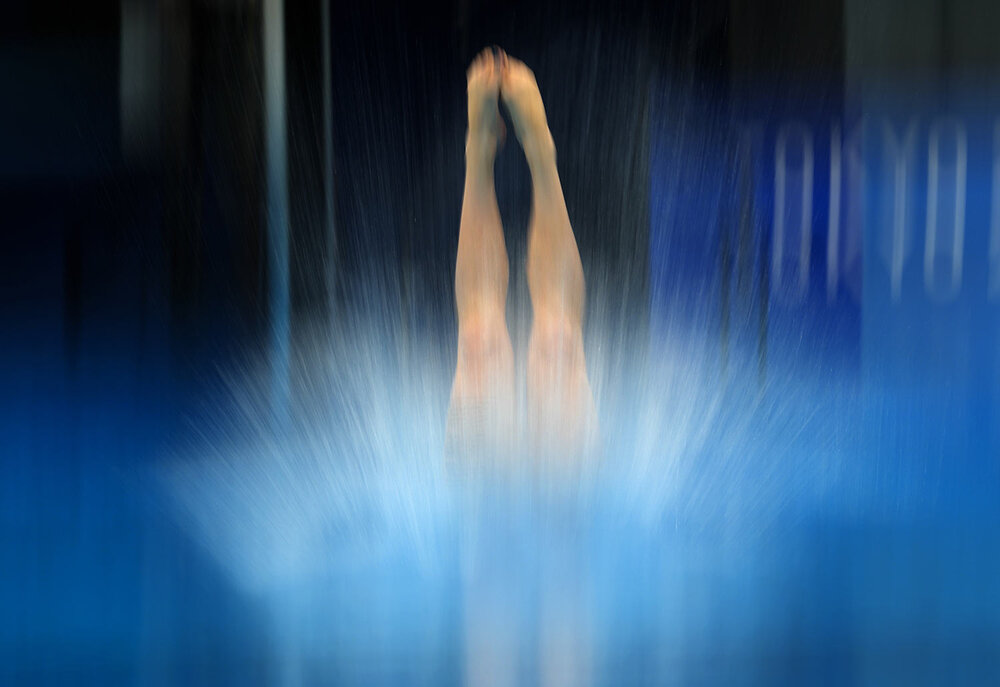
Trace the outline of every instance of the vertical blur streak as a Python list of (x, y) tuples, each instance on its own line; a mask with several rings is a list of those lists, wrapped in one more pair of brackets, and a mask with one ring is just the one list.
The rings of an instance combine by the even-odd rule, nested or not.
[[(992, 204), (991, 216), (989, 276), (988, 293), (991, 300), (1000, 297), (1000, 201)], [(1000, 198), (1000, 157), (998, 153), (1000, 149), (1000, 120), (995, 124), (993, 144), (994, 149), (992, 198)]]
[(326, 269), (328, 306), (332, 325), (335, 318), (335, 304), (334, 289), (338, 275), (336, 270), (337, 250), (336, 231), (334, 211), (333, 170), (333, 143), (332, 60), (330, 0), (322, 0), (322, 26), (323, 96), (324, 160), (323, 177), (327, 244)]
[(157, 112), (161, 106), (159, 96), (161, 67), (159, 63), (161, 50), (157, 8), (153, 5), (135, 0), (122, 0), (120, 6), (121, 20), (119, 54), (119, 107), (122, 150), (127, 159), (140, 158), (153, 152), (159, 136)]
[[(269, 290), (270, 362), (270, 410), (277, 429), (285, 426), (290, 414), (290, 308), (289, 215), (285, 53), (284, 38), (284, 0), (264, 0), (263, 11), (264, 87), (264, 118), (266, 149), (266, 184)], [(278, 629), (277, 650), (279, 684), (292, 686), (302, 683), (296, 647), (285, 626)]]
[(289, 236), (287, 144), (285, 80), (284, 20), (282, 0), (265, 0), (263, 25), (265, 110), (267, 227), (269, 266), (269, 303), (271, 358), (271, 401), (275, 417), (282, 418), (287, 412), (289, 397), (289, 341), (290, 319), (289, 284)]

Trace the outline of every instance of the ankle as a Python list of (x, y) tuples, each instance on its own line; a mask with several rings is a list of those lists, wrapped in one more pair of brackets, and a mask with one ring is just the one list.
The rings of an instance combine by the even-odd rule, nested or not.
[(556, 156), (556, 148), (550, 132), (546, 129), (545, 131), (533, 136), (529, 139), (522, 141), (522, 147), (530, 167), (533, 169), (539, 168), (540, 169), (555, 164)]
[(556, 163), (556, 151), (550, 135), (547, 139), (524, 147), (525, 154), (534, 184), (537, 188), (550, 186), (553, 180), (558, 184), (558, 171)]
[(497, 143), (495, 137), (489, 138), (479, 135), (470, 132), (467, 136), (465, 150), (467, 165), (474, 165), (488, 166), (491, 168), (496, 155)]

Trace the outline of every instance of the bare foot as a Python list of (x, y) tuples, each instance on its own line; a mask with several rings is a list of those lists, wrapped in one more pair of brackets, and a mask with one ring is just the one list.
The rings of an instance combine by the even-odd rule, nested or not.
[(498, 99), (502, 69), (502, 59), (495, 55), (493, 48), (486, 48), (474, 59), (467, 72), (468, 86), (468, 118), (467, 155), (474, 155), (483, 162), (492, 162), (499, 142), (503, 136), (503, 121), (499, 114)]
[(554, 155), (554, 144), (547, 123), (543, 102), (532, 70), (516, 58), (506, 57), (502, 75), (500, 93), (506, 108), (512, 120), (516, 134), (530, 162), (539, 156)]

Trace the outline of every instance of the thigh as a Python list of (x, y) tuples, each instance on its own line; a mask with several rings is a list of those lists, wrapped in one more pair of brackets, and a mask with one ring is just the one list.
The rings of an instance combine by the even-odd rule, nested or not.
[(528, 435), (531, 446), (539, 455), (539, 460), (548, 460), (556, 467), (565, 462), (575, 466), (585, 459), (591, 459), (597, 449), (598, 429), (596, 408), (588, 377), (580, 328), (569, 325), (536, 322), (529, 344), (527, 374), (527, 405)]
[(515, 404), (513, 351), (505, 323), (493, 321), (465, 326), (460, 329), (458, 356), (446, 423), (446, 452), (449, 463), (454, 466), (490, 462), (498, 459), (512, 449), (511, 441), (515, 433)]

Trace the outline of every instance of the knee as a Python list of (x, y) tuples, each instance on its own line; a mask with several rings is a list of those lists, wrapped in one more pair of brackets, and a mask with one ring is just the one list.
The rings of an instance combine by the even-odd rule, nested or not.
[(565, 317), (557, 316), (544, 316), (536, 318), (533, 326), (530, 345), (532, 356), (536, 362), (548, 365), (565, 366), (582, 362), (583, 355), (582, 331), (579, 324)]
[(500, 317), (477, 317), (460, 324), (458, 338), (458, 354), (461, 361), (474, 367), (485, 365), (502, 357), (510, 347), (509, 338), (504, 320)]

